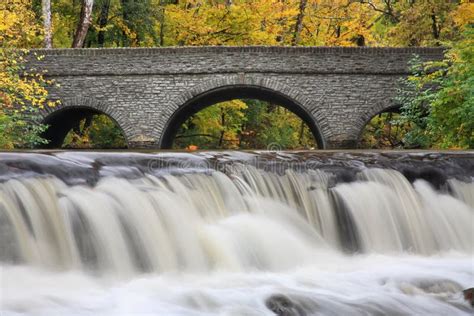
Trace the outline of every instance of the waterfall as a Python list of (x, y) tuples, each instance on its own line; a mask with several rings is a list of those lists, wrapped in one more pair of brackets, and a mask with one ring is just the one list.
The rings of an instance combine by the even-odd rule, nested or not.
[[(474, 253), (474, 240), (466, 237), (471, 234), (474, 217), (473, 205), (465, 191), (473, 190), (474, 184), (457, 181), (449, 182), (455, 194), (441, 193), (424, 180), (418, 180), (412, 185), (398, 170), (368, 169), (358, 174), (357, 181), (329, 186), (331, 175), (318, 170), (301, 173), (289, 170), (280, 175), (267, 172), (249, 166), (229, 175), (218, 171), (160, 176), (147, 175), (136, 179), (105, 177), (94, 186), (68, 185), (54, 177), (48, 176), (9, 180), (0, 184), (1, 226), (7, 228), (0, 243), (4, 261), (16, 261), (49, 267), (95, 269), (105, 272), (128, 274), (144, 271), (162, 272), (169, 271), (210, 271), (216, 269), (240, 270), (253, 269), (273, 270), (292, 267), (317, 257), (320, 250), (344, 251), (344, 240), (354, 239), (357, 246), (351, 250), (362, 253), (410, 253), (427, 255), (453, 250), (469, 253)], [(341, 215), (348, 221), (344, 224), (352, 232), (350, 236), (341, 227)], [(284, 261), (280, 256), (282, 246), (291, 256)]]
[[(422, 313), (431, 311), (426, 305), (410, 300), (403, 303), (396, 295), (441, 295), (448, 305), (432, 305), (447, 313), (464, 313), (458, 298), (451, 303), (453, 293), (474, 281), (474, 272), (469, 264), (474, 253), (474, 184), (470, 176), (454, 177), (447, 175), (444, 183), (439, 186), (422, 177), (413, 179), (404, 174), (404, 169), (354, 162), (353, 157), (347, 158), (352, 167), (336, 168), (285, 168), (270, 169), (247, 163), (240, 157), (221, 168), (211, 168), (200, 159), (194, 166), (183, 157), (169, 156), (176, 160), (163, 167), (142, 170), (144, 163), (139, 159), (114, 165), (112, 157), (104, 154), (106, 161), (98, 174), (82, 182), (98, 164), (95, 156), (81, 156), (72, 159), (66, 155), (53, 157), (78, 169), (70, 174), (45, 171), (45, 163), (36, 156), (32, 157), (41, 172), (25, 172), (15, 159), (7, 160), (6, 175), (0, 182), (0, 260), (4, 269), (32, 284), (41, 278), (34, 271), (22, 275), (20, 267), (31, 267), (51, 274), (79, 272), (89, 277), (132, 280), (144, 275), (220, 276), (220, 280), (201, 279), (209, 290), (215, 285), (238, 275), (252, 292), (251, 275), (271, 287), (284, 292), (307, 308), (345, 313), (351, 305), (362, 313)], [(354, 289), (361, 286), (360, 282), (369, 282), (365, 291), (373, 291), (373, 287), (387, 287), (399, 294), (382, 298), (384, 307), (361, 301), (357, 308), (339, 294), (331, 296), (320, 289), (320, 283), (335, 282), (341, 285), (334, 291), (344, 293), (340, 271), (324, 281), (334, 266), (367, 271), (349, 273), (347, 286)], [(192, 293), (191, 309), (209, 309), (221, 299), (208, 297), (197, 303), (198, 296)], [(443, 268), (453, 264), (460, 275), (443, 278)], [(7, 310), (19, 311), (14, 299), (6, 289)], [(391, 277), (380, 267), (398, 265), (394, 271), (405, 271)], [(432, 275), (423, 269), (436, 260), (431, 258), (451, 260), (433, 266)], [(12, 294), (18, 286), (6, 276)], [(170, 312), (164, 308), (163, 313), (181, 314), (180, 309)], [(192, 288), (190, 279), (184, 279), (185, 287)], [(374, 281), (369, 281), (370, 269), (374, 270)], [(292, 275), (292, 281), (282, 279), (284, 275)], [(175, 162), (186, 160), (185, 168)], [(286, 286), (275, 287), (275, 281)], [(308, 293), (319, 298), (315, 302)], [(182, 299), (184, 294), (173, 293)]]

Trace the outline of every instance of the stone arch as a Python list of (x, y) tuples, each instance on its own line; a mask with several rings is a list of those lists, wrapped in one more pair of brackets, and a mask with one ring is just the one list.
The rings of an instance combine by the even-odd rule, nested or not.
[(83, 118), (84, 115), (93, 114), (105, 114), (114, 121), (121, 130), (128, 146), (130, 146), (129, 140), (130, 136), (131, 126), (123, 116), (109, 105), (97, 101), (91, 98), (78, 97), (74, 98), (66, 98), (60, 100), (60, 104), (54, 107), (47, 107), (41, 110), (40, 113), (42, 117), (42, 123), (52, 125), (44, 132), (43, 137), (50, 140), (49, 144), (45, 145), (46, 148), (55, 148), (60, 147), (68, 131), (70, 131), (76, 120)]
[(313, 102), (297, 89), (273, 80), (260, 76), (251, 76), (243, 74), (238, 74), (217, 78), (192, 87), (170, 102), (165, 113), (162, 114), (166, 116), (164, 126), (156, 127), (153, 133), (155, 137), (160, 140), (158, 144), (159, 148), (171, 148), (172, 142), (179, 127), (185, 120), (190, 115), (210, 105), (228, 100), (240, 98), (250, 98), (259, 99), (267, 101), (273, 101), (287, 108), (299, 116), (310, 128), (318, 144), (321, 149), (326, 148), (326, 136), (329, 130), (327, 124), (323, 124), (326, 120), (321, 111), (315, 106)]

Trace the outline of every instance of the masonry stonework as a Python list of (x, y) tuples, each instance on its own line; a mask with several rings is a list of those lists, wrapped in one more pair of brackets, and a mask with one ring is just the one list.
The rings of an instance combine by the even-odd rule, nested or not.
[(320, 148), (352, 148), (356, 146), (361, 132), (368, 120), (378, 113), (396, 106), (393, 100), (399, 78), (408, 75), (408, 61), (416, 54), (424, 60), (437, 60), (443, 57), (443, 48), (354, 48), (332, 47), (177, 47), (171, 48), (66, 49), (35, 50), (36, 55), (45, 56), (40, 60), (30, 58), (29, 67), (46, 70), (49, 78), (54, 79), (59, 86), (50, 88), (50, 97), (62, 101), (58, 107), (44, 110), (42, 114), (45, 118), (57, 111), (69, 108), (90, 108), (107, 114), (119, 124), (127, 139), (130, 148), (150, 147), (155, 148), (166, 147), (164, 137), (168, 129), (175, 129), (173, 117), (187, 106), (196, 106), (192, 101), (197, 98), (226, 100), (226, 90), (233, 92), (228, 97), (247, 97), (246, 89), (252, 89), (252, 97), (259, 97), (258, 91), (278, 95), (288, 101), (283, 105), (294, 111), (298, 111), (313, 123), (319, 134)]

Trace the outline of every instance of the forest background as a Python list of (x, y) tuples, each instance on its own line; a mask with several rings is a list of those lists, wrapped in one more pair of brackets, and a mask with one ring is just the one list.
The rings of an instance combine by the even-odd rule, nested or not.
[[(47, 87), (54, 84), (43, 74), (25, 70), (25, 56), (30, 48), (61, 48), (187, 46), (218, 45), (241, 46), (254, 45), (291, 46), (388, 46), (401, 47), (424, 46), (443, 46), (447, 48), (445, 60), (441, 62), (421, 63), (414, 55), (411, 66), (412, 76), (400, 81), (396, 101), (400, 109), (395, 113), (382, 113), (373, 118), (366, 127), (360, 143), (361, 148), (474, 148), (474, 2), (467, 0), (451, 1), (425, 0), (207, 0), (2, 0), (0, 4), (0, 148), (28, 148), (41, 146), (47, 141), (40, 136), (48, 127), (38, 121), (38, 109), (58, 104), (47, 99)], [(239, 148), (265, 148), (272, 143), (288, 149), (307, 149), (317, 147), (309, 129), (299, 117), (281, 106), (257, 100), (233, 100), (211, 106), (189, 117), (181, 127), (175, 141), (175, 148), (201, 149), (212, 148), (234, 149)], [(103, 114), (82, 121), (70, 131), (63, 145), (67, 148), (121, 148), (126, 146), (121, 130), (111, 119)]]

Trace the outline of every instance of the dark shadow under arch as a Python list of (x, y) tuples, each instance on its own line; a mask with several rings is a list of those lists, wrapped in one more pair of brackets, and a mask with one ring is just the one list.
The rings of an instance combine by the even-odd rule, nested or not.
[(395, 105), (396, 106), (391, 106), (379, 111), (374, 114), (367, 117), (366, 118), (359, 132), (357, 139), (358, 143), (361, 141), (361, 138), (364, 131), (366, 127), (371, 121), (372, 119), (381, 114), (386, 113), (396, 113), (400, 114), (401, 112), (401, 106)]
[(373, 119), (379, 115), (386, 113), (391, 113), (400, 114), (401, 112), (401, 106), (397, 105), (395, 105), (386, 108), (377, 112), (376, 113), (365, 118), (364, 122), (361, 129), (359, 131), (357, 139), (357, 146), (359, 149), (363, 140), (363, 136), (366, 129)]
[(95, 115), (105, 115), (111, 119), (120, 129), (124, 138), (127, 142), (126, 135), (118, 122), (111, 116), (104, 112), (91, 107), (83, 106), (68, 106), (57, 110), (49, 114), (43, 119), (42, 123), (48, 125), (47, 129), (41, 136), (49, 142), (41, 147), (43, 148), (52, 149), (57, 148), (61, 148), (65, 138), (70, 130), (74, 128), (79, 124), (81, 120), (86, 119)]
[(182, 105), (173, 114), (164, 127), (162, 136), (159, 144), (161, 149), (171, 149), (176, 135), (181, 125), (185, 122), (188, 117), (211, 105), (222, 102), (237, 99), (255, 99), (272, 103), (277, 104), (286, 108), (300, 117), (309, 127), (317, 143), (319, 149), (325, 148), (325, 144), (324, 139), (317, 124), (311, 114), (301, 105), (287, 96), (283, 94), (265, 87), (246, 85), (233, 85), (229, 86), (224, 86), (207, 91), (196, 96)]

